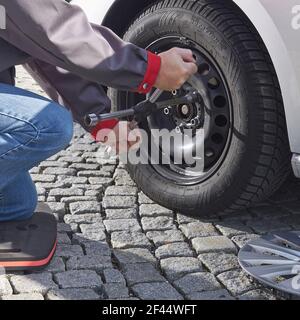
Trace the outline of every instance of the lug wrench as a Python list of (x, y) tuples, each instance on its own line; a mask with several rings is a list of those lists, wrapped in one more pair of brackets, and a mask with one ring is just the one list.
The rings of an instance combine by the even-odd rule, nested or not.
[(96, 125), (100, 122), (105, 120), (116, 119), (121, 119), (129, 117), (133, 117), (133, 120), (139, 123), (141, 122), (153, 113), (166, 107), (173, 107), (182, 104), (190, 104), (196, 102), (201, 96), (199, 92), (195, 90), (191, 87), (188, 87), (188, 92), (184, 96), (162, 101), (157, 101), (164, 91), (156, 89), (151, 96), (147, 99), (139, 103), (131, 108), (114, 112), (103, 114), (89, 114), (85, 116), (84, 121), (87, 126), (92, 127)]

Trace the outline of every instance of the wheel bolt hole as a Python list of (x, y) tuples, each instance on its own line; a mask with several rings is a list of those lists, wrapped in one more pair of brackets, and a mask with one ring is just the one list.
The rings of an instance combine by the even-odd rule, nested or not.
[(209, 73), (210, 69), (209, 65), (207, 63), (203, 63), (199, 65), (198, 68), (198, 73), (203, 76), (207, 75)]
[(215, 77), (213, 77), (209, 79), (208, 83), (208, 87), (213, 90), (217, 89), (220, 85), (220, 81)]
[(225, 107), (227, 102), (225, 97), (223, 96), (216, 96), (213, 101), (214, 105), (218, 108), (222, 108)]
[(220, 127), (224, 127), (226, 126), (228, 122), (226, 117), (224, 115), (220, 115), (216, 117), (215, 120), (215, 124)]
[(216, 144), (221, 144), (223, 141), (223, 136), (221, 135), (222, 134), (216, 133), (212, 135), (211, 140)]

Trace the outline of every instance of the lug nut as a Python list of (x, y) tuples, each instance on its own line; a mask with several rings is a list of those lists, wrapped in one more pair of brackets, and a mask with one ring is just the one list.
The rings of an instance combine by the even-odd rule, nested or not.
[(196, 118), (195, 116), (195, 118), (190, 121), (192, 122), (190, 122), (192, 126), (198, 126), (200, 123), (200, 119), (198, 115)]
[(163, 109), (165, 110), (163, 111), (165, 115), (169, 115), (170, 113), (170, 109), (167, 107)]

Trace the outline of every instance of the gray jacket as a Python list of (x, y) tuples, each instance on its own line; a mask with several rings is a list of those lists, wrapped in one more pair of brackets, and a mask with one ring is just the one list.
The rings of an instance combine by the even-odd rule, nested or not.
[(108, 112), (110, 108), (110, 101), (101, 85), (112, 87), (122, 90), (128, 90), (140, 88), (148, 69), (149, 52), (134, 45), (123, 41), (110, 30), (105, 27), (89, 23), (84, 12), (78, 6), (69, 4), (62, 0), (0, 0), (0, 4), (6, 8), (6, 29), (0, 31), (0, 82), (14, 84), (14, 65), (23, 64), (53, 100), (71, 109), (74, 119), (83, 125), (82, 120), (85, 114), (91, 112)]

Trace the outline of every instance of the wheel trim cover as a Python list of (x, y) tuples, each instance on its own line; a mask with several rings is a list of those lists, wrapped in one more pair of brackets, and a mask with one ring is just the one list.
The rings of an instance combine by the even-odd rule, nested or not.
[(276, 289), (293, 295), (300, 296), (300, 231), (291, 231), (289, 232), (276, 232), (248, 242), (239, 252), (238, 259), (241, 266), (247, 273), (260, 282), (266, 285)]

